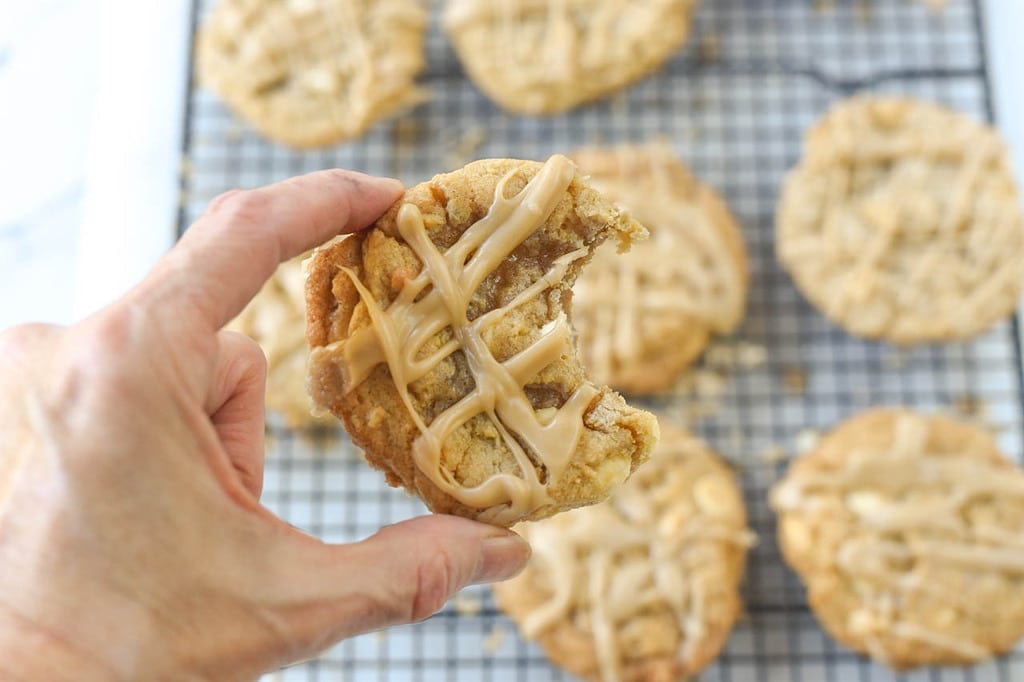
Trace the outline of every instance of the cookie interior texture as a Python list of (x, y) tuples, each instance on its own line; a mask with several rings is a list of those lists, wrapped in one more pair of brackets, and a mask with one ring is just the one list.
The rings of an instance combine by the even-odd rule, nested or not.
[(500, 607), (514, 619), (526, 637), (538, 640), (554, 663), (586, 679), (637, 681), (683, 679), (700, 671), (714, 659), (724, 645), (741, 609), (739, 590), (747, 549), (754, 538), (747, 528), (743, 501), (730, 468), (697, 438), (663, 423), (660, 440), (651, 460), (604, 503), (517, 528), (533, 547), (533, 556), (525, 571), (514, 579), (494, 586)]
[(199, 31), (196, 50), (198, 78), (266, 136), (295, 147), (313, 147), (329, 145), (359, 135), (377, 121), (425, 99), (424, 91), (413, 84), (424, 63), (422, 42), (426, 24), (425, 9), (415, 0), (219, 0)]
[(656, 70), (687, 40), (695, 0), (568, 0), (559, 3), (546, 0), (509, 0), (505, 2), (482, 2), (478, 0), (446, 0), (443, 24), (470, 79), (493, 100), (512, 113), (551, 114), (562, 112), (613, 91)]
[(314, 416), (312, 402), (305, 388), (309, 351), (305, 335), (305, 304), (303, 262), (308, 253), (280, 265), (258, 294), (227, 328), (250, 337), (259, 344), (267, 359), (266, 404), (268, 409), (283, 416), (290, 428), (301, 428), (318, 424), (336, 423), (332, 417)]
[(772, 505), (779, 514), (779, 544), (788, 563), (800, 574), (807, 587), (810, 604), (826, 629), (845, 645), (899, 668), (927, 665), (974, 663), (1011, 649), (1024, 632), (1024, 471), (1005, 459), (991, 435), (979, 426), (941, 416), (928, 416), (903, 409), (875, 409), (852, 418), (828, 434), (814, 451), (797, 460), (771, 494)]
[(855, 335), (907, 344), (966, 338), (984, 330), (1013, 312), (1024, 286), (1024, 221), (1005, 146), (996, 131), (947, 108), (917, 100), (864, 96), (841, 102), (808, 132), (803, 158), (786, 179), (778, 212), (778, 257), (805, 296), (829, 317)]
[(566, 157), (554, 157), (545, 164), (511, 160), (484, 160), (412, 188), (373, 228), (318, 251), (311, 261), (307, 285), (308, 337), (312, 350), (308, 387), (315, 403), (338, 416), (371, 464), (385, 471), (388, 481), (418, 494), (433, 511), (456, 514), (505, 525), (602, 500), (647, 457), (658, 436), (655, 417), (630, 407), (612, 390), (590, 384), (576, 356), (566, 315), (574, 279), (594, 248), (612, 236), (627, 244), (645, 230), (581, 181)]
[(609, 243), (601, 247), (574, 287), (574, 323), (579, 333), (579, 347), (585, 367), (593, 378), (630, 394), (655, 393), (669, 389), (683, 371), (701, 354), (712, 334), (729, 334), (742, 321), (748, 280), (747, 260), (743, 239), (731, 212), (715, 191), (698, 181), (665, 143), (653, 142), (643, 145), (581, 149), (571, 156), (595, 188), (630, 212), (651, 234), (650, 238), (634, 246), (628, 253), (618, 255)]

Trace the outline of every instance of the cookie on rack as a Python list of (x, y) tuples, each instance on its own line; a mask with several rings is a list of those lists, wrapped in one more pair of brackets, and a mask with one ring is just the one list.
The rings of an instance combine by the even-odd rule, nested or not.
[(309, 352), (305, 337), (305, 318), (303, 256), (282, 264), (240, 315), (228, 325), (229, 329), (245, 334), (259, 344), (267, 358), (266, 404), (269, 409), (283, 416), (289, 427), (298, 428), (334, 422), (333, 418), (314, 417), (312, 403), (305, 388), (306, 371)]
[(219, 0), (200, 29), (195, 46), (199, 81), (221, 97), (266, 137), (299, 148), (325, 146), (358, 136), (376, 122), (425, 99), (425, 94), (414, 82), (424, 63), (423, 36), (426, 25), (426, 14), (418, 0)]
[(748, 278), (747, 256), (741, 233), (729, 209), (716, 192), (696, 179), (666, 144), (650, 143), (643, 145), (585, 149), (572, 154), (582, 173), (590, 177), (591, 185), (625, 208), (650, 231), (650, 238), (623, 255), (606, 245), (597, 250), (594, 261), (581, 275), (574, 289), (573, 315), (583, 364), (596, 380), (628, 393), (664, 392), (701, 353), (712, 336), (733, 332), (743, 318)]
[(805, 296), (832, 320), (855, 335), (906, 344), (964, 339), (980, 333), (1014, 311), (1024, 285), (1024, 220), (1005, 145), (995, 130), (939, 105), (909, 99), (863, 96), (838, 103), (807, 135), (803, 158), (785, 181), (777, 218), (777, 256)]
[(442, 22), (470, 79), (495, 102), (508, 111), (525, 114), (556, 114), (614, 91), (657, 70), (688, 39), (695, 0), (509, 0), (505, 2), (482, 2), (478, 0), (446, 0)]
[(978, 425), (901, 409), (876, 409), (855, 416), (829, 433), (812, 452), (797, 460), (771, 494), (771, 504), (779, 515), (778, 540), (785, 558), (806, 584), (810, 604), (827, 631), (846, 645), (897, 668), (930, 665), (974, 663), (1009, 650), (1024, 633), (1024, 471), (1004, 458), (992, 436)]
[(681, 430), (662, 423), (661, 439), (651, 459), (604, 503), (516, 529), (532, 544), (533, 555), (524, 572), (512, 580), (493, 586), (500, 606), (518, 625), (523, 635), (540, 643), (551, 660), (568, 671), (589, 680), (638, 682), (688, 679), (709, 664), (720, 652), (741, 610), (739, 590), (747, 550), (755, 537), (747, 528), (744, 503), (729, 467), (702, 442)]
[(613, 236), (624, 245), (646, 234), (642, 227), (582, 182), (569, 158), (555, 155), (544, 164), (504, 159), (479, 161), (410, 189), (374, 227), (316, 252), (310, 264), (307, 291), (308, 338), (312, 351), (308, 386), (315, 403), (339, 417), (370, 463), (385, 472), (389, 483), (418, 494), (432, 511), (465, 516), (504, 526), (602, 500), (647, 458), (658, 436), (654, 415), (629, 407), (615, 392), (589, 382), (576, 356), (567, 314), (571, 284), (596, 247)]

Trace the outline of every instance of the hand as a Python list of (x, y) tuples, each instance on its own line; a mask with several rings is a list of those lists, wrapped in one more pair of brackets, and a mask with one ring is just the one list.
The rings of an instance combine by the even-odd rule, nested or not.
[(73, 327), (22, 326), (0, 335), (0, 673), (2, 680), (175, 679), (243, 680), (316, 653), (347, 636), (428, 617), (462, 586), (512, 577), (528, 559), (529, 547), (511, 532), (453, 517), (425, 517), (388, 527), (367, 540), (343, 546), (325, 544), (290, 527), (259, 504), (263, 467), (265, 358), (252, 340), (220, 329), (244, 307), (279, 263), (341, 233), (369, 226), (402, 192), (398, 183), (341, 171), (324, 171), (253, 191), (221, 195), (143, 282), (116, 303)]

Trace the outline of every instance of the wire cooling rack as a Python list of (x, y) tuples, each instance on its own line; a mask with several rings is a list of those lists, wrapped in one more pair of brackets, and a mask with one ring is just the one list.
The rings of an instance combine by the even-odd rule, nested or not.
[[(233, 118), (210, 93), (189, 86), (179, 230), (192, 223), (213, 196), (232, 188), (260, 185), (324, 167), (346, 167), (416, 182), (475, 158), (511, 156), (542, 158), (585, 144), (667, 138), (700, 176), (724, 194), (745, 229), (752, 271), (747, 320), (732, 344), (737, 366), (725, 369), (710, 358), (697, 372), (696, 390), (683, 391), (676, 398), (649, 403), (675, 422), (709, 411), (692, 426), (736, 465), (760, 542), (750, 555), (744, 592), (747, 611), (722, 655), (701, 679), (729, 681), (867, 681), (904, 679), (836, 645), (816, 626), (798, 582), (781, 561), (765, 493), (786, 467), (775, 455), (795, 452), (812, 434), (859, 410), (878, 404), (907, 404), (922, 408), (985, 413), (1008, 453), (1020, 460), (1024, 398), (1016, 318), (972, 343), (925, 347), (908, 352), (850, 338), (803, 302), (773, 257), (773, 214), (783, 174), (798, 158), (802, 133), (835, 99), (861, 91), (902, 93), (942, 102), (982, 119), (991, 118), (991, 91), (985, 64), (981, 0), (952, 0), (938, 13), (913, 0), (836, 1), (792, 0), (706, 0), (699, 10), (690, 43), (660, 73), (603, 102), (549, 120), (510, 116), (493, 107), (467, 80), (433, 15), (427, 46), (429, 66), (421, 81), (432, 89), (433, 99), (397, 120), (378, 125), (358, 141), (321, 152), (296, 152), (268, 143)], [(276, 673), (283, 680), (545, 681), (569, 679), (548, 664), (538, 648), (521, 640), (484, 589), (474, 588), (425, 623), (348, 640), (317, 660)], [(289, 521), (329, 541), (349, 541), (367, 536), (380, 527), (424, 512), (419, 503), (385, 485), (382, 476), (365, 465), (342, 434), (322, 431), (297, 433), (270, 422), (264, 503)], [(1024, 680), (1024, 650), (974, 668), (915, 671), (906, 680), (982, 682)], [(700, 386), (712, 387), (717, 410), (697, 409), (709, 396)], [(198, 23), (211, 2), (194, 0), (193, 19)]]

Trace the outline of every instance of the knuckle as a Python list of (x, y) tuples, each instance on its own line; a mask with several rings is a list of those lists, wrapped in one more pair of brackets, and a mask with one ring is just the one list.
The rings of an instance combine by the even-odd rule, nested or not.
[(245, 190), (235, 189), (220, 195), (213, 200), (208, 208), (207, 213), (222, 218), (228, 225), (240, 225), (257, 224), (264, 219), (268, 210), (268, 200), (264, 193), (253, 190)]
[(231, 331), (224, 331), (222, 339), (224, 343), (222, 350), (227, 352), (235, 366), (235, 371), (242, 377), (248, 377), (262, 381), (266, 378), (268, 370), (268, 360), (262, 348), (256, 341), (242, 333)]
[(135, 308), (128, 306), (106, 311), (94, 319), (84, 328), (79, 345), (89, 358), (94, 359), (109, 357), (121, 357), (132, 349), (138, 342), (138, 331), (141, 325), (138, 319), (139, 313)]
[(456, 587), (455, 580), (457, 574), (450, 556), (443, 548), (435, 548), (417, 566), (415, 591), (410, 610), (410, 620), (415, 622), (425, 619), (441, 610)]
[(5, 351), (22, 353), (31, 350), (36, 347), (44, 340), (50, 338), (58, 332), (60, 328), (53, 325), (37, 323), (19, 325), (0, 332), (0, 347)]

